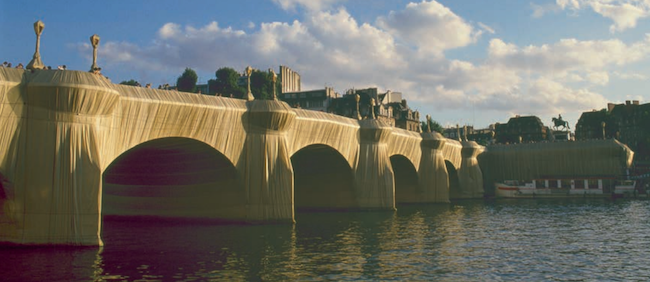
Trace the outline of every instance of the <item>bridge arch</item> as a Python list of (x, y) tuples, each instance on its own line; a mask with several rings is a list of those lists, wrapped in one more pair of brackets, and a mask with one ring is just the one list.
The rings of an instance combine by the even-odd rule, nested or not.
[(458, 199), (461, 192), (460, 182), (459, 177), (458, 170), (451, 161), (447, 160), (445, 160), (445, 164), (447, 171), (448, 175), (449, 191), (449, 198), (452, 199)]
[(357, 200), (354, 189), (354, 174), (346, 159), (335, 149), (327, 145), (321, 144), (314, 144), (303, 148), (295, 153), (291, 157), (291, 161), (294, 172), (294, 207), (296, 211), (341, 210), (352, 209), (358, 206)]
[(415, 166), (410, 159), (403, 155), (395, 154), (390, 157), (390, 160), (394, 175), (395, 183), (395, 200), (396, 204), (405, 203), (411, 203), (418, 202), (417, 198), (421, 198), (421, 193), (419, 187), (418, 189), (419, 178), (417, 170)]
[(111, 163), (102, 174), (103, 193), (102, 216), (149, 216), (175, 218), (207, 218), (239, 221), (245, 219), (246, 211), (246, 196), (238, 181), (236, 168), (224, 155), (208, 144), (193, 139), (178, 137), (167, 137), (144, 142), (124, 152)]

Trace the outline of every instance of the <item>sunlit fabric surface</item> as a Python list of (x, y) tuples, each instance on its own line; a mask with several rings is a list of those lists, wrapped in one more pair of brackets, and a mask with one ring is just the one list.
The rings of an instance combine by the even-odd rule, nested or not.
[(456, 198), (477, 198), (483, 195), (483, 178), (494, 180), (554, 173), (579, 174), (594, 170), (600, 173), (623, 173), (621, 167), (630, 164), (632, 152), (617, 141), (576, 142), (559, 145), (538, 144), (483, 147), (473, 142), (463, 142), (447, 139), (436, 133), (418, 133), (395, 128), (375, 119), (357, 120), (326, 113), (292, 108), (282, 101), (256, 100), (251, 101), (113, 84), (103, 76), (80, 71), (0, 69), (0, 121), (4, 134), (0, 135), (0, 240), (22, 244), (100, 245), (101, 217), (127, 215), (201, 218), (253, 222), (293, 222), (295, 208), (376, 209), (395, 210), (398, 193), (402, 202), (437, 203)]
[(295, 208), (375, 209), (392, 210), (396, 207), (396, 194), (400, 195), (399, 201), (427, 203), (449, 202), (450, 198), (477, 198), (482, 196), (484, 176), (490, 184), (497, 179), (526, 178), (547, 174), (624, 173), (622, 167), (630, 165), (633, 153), (615, 140), (502, 146), (492, 146), (487, 150), (473, 142), (463, 142), (447, 139), (436, 133), (417, 133), (391, 127), (377, 119), (356, 120), (326, 113), (291, 108), (282, 101), (256, 100), (251, 101), (113, 84), (103, 76), (79, 71), (40, 70), (35, 71), (0, 68), (0, 125), (4, 131), (0, 140), (0, 241), (24, 244), (101, 245), (101, 216), (145, 216), (184, 217), (253, 222), (293, 222)]
[(480, 163), (486, 182), (491, 185), (504, 180), (523, 180), (528, 181), (541, 178), (581, 177), (589, 177), (593, 178), (608, 177), (623, 178), (626, 174), (626, 168), (630, 167), (632, 163), (634, 152), (625, 145), (614, 139), (606, 140), (593, 140), (566, 142), (548, 142), (506, 145), (492, 145), (486, 148), (486, 152), (479, 157)]

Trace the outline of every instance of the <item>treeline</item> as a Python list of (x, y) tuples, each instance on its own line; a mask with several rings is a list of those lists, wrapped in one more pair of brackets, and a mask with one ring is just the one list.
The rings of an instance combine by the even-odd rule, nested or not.
[[(239, 98), (243, 98), (247, 91), (247, 77), (241, 74), (231, 67), (221, 67), (215, 73), (215, 78), (209, 79), (207, 83), (207, 90), (203, 87), (197, 87), (198, 76), (194, 70), (190, 68), (186, 68), (184, 72), (177, 78), (176, 85), (176, 90), (184, 92), (201, 93), (201, 94), (221, 96)], [(274, 86), (273, 81), (273, 74), (269, 71), (263, 71), (254, 69), (251, 74), (250, 80), (252, 93), (256, 99), (272, 99), (273, 93), (273, 87), (276, 87), (276, 93), (280, 95), (281, 86), (279, 77)], [(132, 79), (128, 81), (122, 81), (120, 84), (140, 86), (140, 83)], [(204, 89), (204, 91), (199, 90)]]

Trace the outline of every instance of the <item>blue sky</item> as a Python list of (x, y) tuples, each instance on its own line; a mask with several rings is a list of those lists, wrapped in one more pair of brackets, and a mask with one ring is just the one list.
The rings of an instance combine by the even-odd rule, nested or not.
[(27, 64), (33, 55), (35, 40), (32, 23), (41, 19), (45, 24), (41, 45), (41, 57), (47, 66), (67, 65), (69, 69), (86, 70), (90, 67), (92, 50), (88, 38), (94, 33), (101, 37), (98, 63), (113, 83), (131, 79), (155, 85), (173, 83), (186, 67), (196, 69), (202, 83), (211, 79), (218, 68), (226, 66), (241, 70), (248, 65), (262, 70), (285, 64), (302, 75), (303, 89), (314, 89), (329, 85), (341, 94), (351, 88), (377, 87), (381, 90), (401, 91), (411, 107), (447, 126), (468, 125), (483, 127), (496, 122), (505, 122), (514, 115), (538, 115), (548, 126), (552, 117), (560, 114), (574, 126), (581, 112), (604, 108), (608, 102), (622, 103), (626, 100), (638, 100), (647, 104), (650, 69), (647, 62), (650, 55), (650, 0), (505, 0), (495, 1), (473, 0), (405, 1), (395, 0), (268, 0), (212, 1), (17, 1), (0, 0), (0, 61)]

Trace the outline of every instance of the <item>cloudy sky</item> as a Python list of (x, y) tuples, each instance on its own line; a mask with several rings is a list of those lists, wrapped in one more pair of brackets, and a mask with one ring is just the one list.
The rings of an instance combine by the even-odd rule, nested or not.
[(100, 35), (99, 64), (113, 83), (131, 79), (155, 85), (173, 83), (186, 67), (196, 69), (202, 83), (212, 78), (218, 68), (226, 66), (242, 70), (248, 65), (264, 70), (284, 64), (301, 74), (304, 89), (315, 89), (329, 86), (342, 93), (351, 88), (377, 87), (381, 90), (401, 91), (411, 107), (431, 116), (445, 126), (468, 125), (483, 127), (496, 122), (504, 123), (513, 115), (538, 115), (548, 126), (552, 117), (560, 114), (574, 126), (583, 111), (605, 108), (608, 102), (622, 103), (626, 100), (638, 100), (647, 104), (650, 74), (650, 0), (447, 0), (412, 2), (399, 0), (291, 0), (187, 1), (170, 0), (148, 1), (21, 1), (0, 0), (0, 61), (27, 64), (33, 55), (35, 39), (32, 23), (41, 19), (45, 24), (41, 45), (41, 56), (47, 66), (67, 65), (69, 69), (86, 70), (90, 67), (92, 50), (89, 39), (92, 34)]

